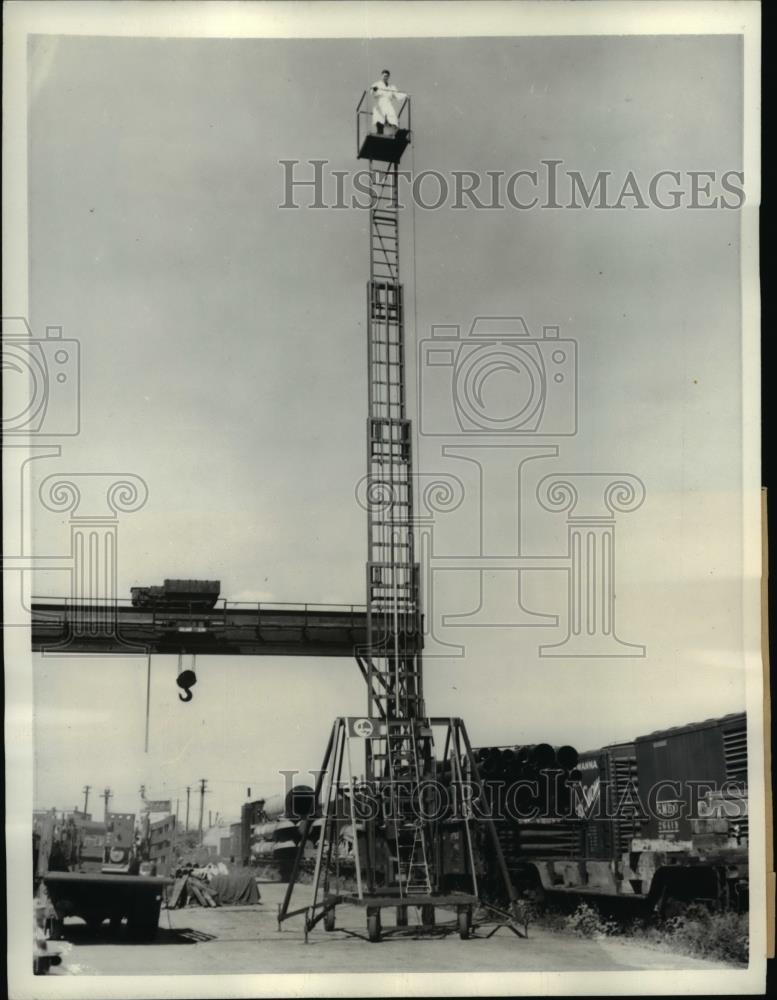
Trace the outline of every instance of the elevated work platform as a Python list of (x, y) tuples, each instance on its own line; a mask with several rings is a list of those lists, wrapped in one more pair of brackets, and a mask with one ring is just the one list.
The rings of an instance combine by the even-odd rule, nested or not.
[(359, 152), (359, 158), (390, 163), (398, 163), (410, 141), (410, 133), (404, 129), (397, 129), (393, 135), (381, 134), (369, 132), (364, 136)]
[(403, 95), (402, 101), (396, 112), (398, 126), (385, 125), (382, 132), (378, 130), (373, 120), (373, 114), (370, 108), (369, 92), (365, 90), (362, 94), (356, 110), (357, 157), (361, 159), (392, 164), (398, 164), (411, 139), (411, 100), (409, 95)]

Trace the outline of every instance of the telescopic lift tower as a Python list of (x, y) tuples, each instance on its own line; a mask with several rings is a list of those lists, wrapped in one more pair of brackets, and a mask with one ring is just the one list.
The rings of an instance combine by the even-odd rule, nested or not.
[[(486, 797), (462, 719), (427, 717), (424, 705), (419, 567), (415, 558), (411, 421), (407, 417), (403, 287), (400, 280), (398, 165), (411, 140), (411, 100), (407, 95), (399, 111), (397, 127), (385, 126), (382, 133), (371, 131), (365, 91), (356, 109), (357, 157), (368, 161), (370, 190), (367, 306), (368, 411), (367, 430), (367, 644), (355, 650), (357, 663), (368, 687), (367, 717), (335, 720), (315, 788), (319, 815), (305, 820), (290, 881), (278, 915), (278, 925), (295, 914), (305, 913), (305, 936), (321, 920), (326, 930), (335, 929), (335, 907), (342, 902), (366, 907), (368, 940), (378, 941), (383, 933), (414, 933), (435, 928), (435, 906), (455, 910), (456, 922), (436, 926), (437, 933), (449, 928), (467, 938), (473, 929), (473, 912), (480, 899), (472, 800)], [(312, 904), (290, 909), (294, 887), (308, 843), (316, 843)], [(515, 897), (493, 822), (482, 819), (500, 867), (513, 914)], [(352, 771), (352, 746), (363, 752), (365, 782), (361, 796)], [(338, 845), (344, 832), (353, 842), (353, 867), (343, 869)], [(408, 927), (408, 906), (420, 907), (421, 926)], [(383, 929), (381, 911), (395, 910), (394, 925)], [(518, 932), (509, 914), (496, 911), (512, 929)], [(438, 760), (435, 751), (435, 734), (444, 751)]]

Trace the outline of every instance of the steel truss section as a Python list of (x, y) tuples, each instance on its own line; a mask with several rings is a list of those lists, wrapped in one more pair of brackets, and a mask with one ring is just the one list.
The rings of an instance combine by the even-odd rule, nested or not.
[(421, 658), (421, 621), (419, 597), (419, 568), (415, 559), (412, 435), (406, 407), (404, 299), (400, 278), (398, 180), (398, 164), (379, 166), (370, 161), (371, 203), (370, 211), (369, 278), (367, 286), (368, 389), (367, 462), (367, 644), (360, 657), (366, 672), (369, 695), (368, 713), (371, 717), (408, 719), (424, 715)]
[[(358, 783), (354, 777), (352, 745), (372, 744), (373, 759), (383, 759), (390, 751), (394, 732), (406, 733), (408, 720), (373, 722), (369, 719), (340, 717), (334, 723), (315, 788), (316, 801), (321, 803), (320, 816), (305, 818), (291, 876), (278, 913), (279, 930), (285, 920), (304, 913), (304, 938), (321, 922), (328, 932), (336, 929), (335, 909), (342, 904), (366, 908), (368, 940), (376, 941), (386, 934), (420, 935), (458, 932), (463, 939), (473, 936), (477, 927), (493, 926), (487, 937), (504, 925), (520, 936), (525, 936), (495, 825), (486, 809), (482, 817), (474, 816), (477, 802), (485, 803), (485, 791), (463, 721), (457, 717), (412, 720), (426, 733), (429, 769), (419, 781), (412, 773), (406, 779), (395, 770), (389, 790), (386, 780)], [(508, 913), (480, 901), (474, 824), (483, 822), (511, 901)], [(311, 899), (306, 905), (291, 909), (294, 888), (311, 843), (316, 847)], [(452, 922), (436, 924), (435, 908), (454, 909), (457, 918)], [(417, 869), (422, 853), (412, 856), (419, 842), (436, 863)], [(433, 737), (435, 730), (445, 746), (441, 760), (435, 757)], [(443, 857), (446, 842), (460, 844), (457, 858)], [(384, 928), (381, 913), (388, 909), (395, 910), (394, 926)], [(409, 925), (408, 907), (420, 907), (421, 923)]]

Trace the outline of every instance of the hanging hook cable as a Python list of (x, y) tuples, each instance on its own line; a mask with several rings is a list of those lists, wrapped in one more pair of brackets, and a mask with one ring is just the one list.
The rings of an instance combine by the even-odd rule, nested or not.
[(151, 670), (151, 653), (147, 653), (147, 673), (146, 696), (145, 729), (145, 739), (144, 752), (148, 754), (149, 746), (149, 731), (150, 709)]

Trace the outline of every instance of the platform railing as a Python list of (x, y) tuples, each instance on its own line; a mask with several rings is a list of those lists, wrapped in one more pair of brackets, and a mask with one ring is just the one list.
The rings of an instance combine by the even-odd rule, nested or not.
[[(356, 108), (356, 131), (357, 141), (356, 146), (357, 158), (361, 150), (364, 140), (368, 134), (376, 134), (372, 121), (374, 111), (367, 100), (372, 88), (368, 88), (363, 91)], [(398, 92), (402, 100), (397, 112), (398, 127), (412, 132), (411, 109), (411, 95), (404, 92)]]

